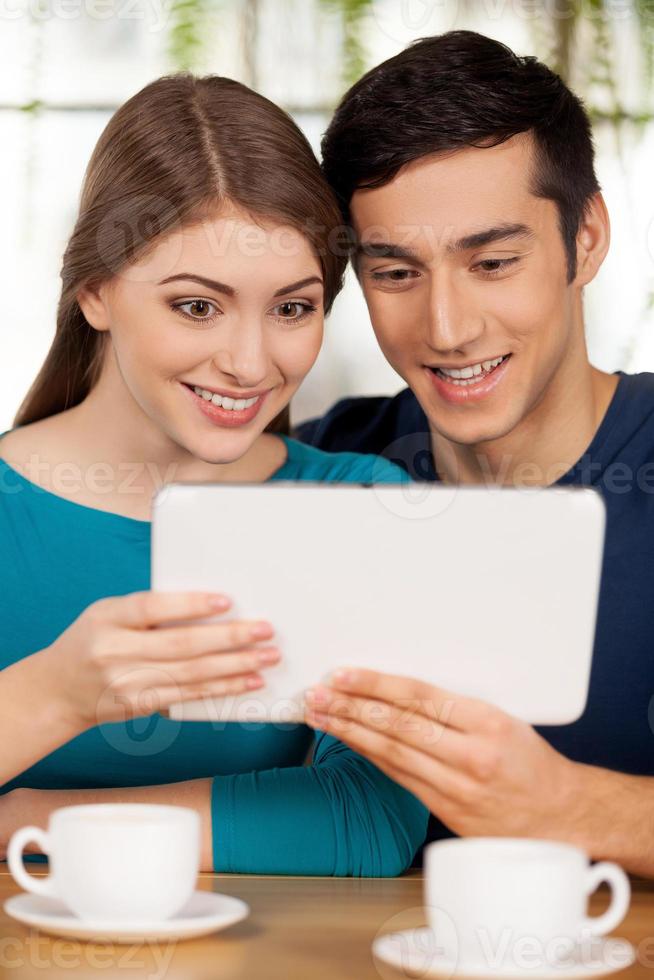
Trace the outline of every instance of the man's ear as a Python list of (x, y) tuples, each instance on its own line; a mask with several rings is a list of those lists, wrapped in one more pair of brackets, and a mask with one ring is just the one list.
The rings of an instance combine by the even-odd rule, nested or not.
[(601, 193), (597, 191), (589, 201), (578, 231), (576, 240), (577, 252), (577, 270), (574, 282), (581, 287), (592, 281), (600, 268), (609, 248), (610, 240), (610, 222), (605, 202)]
[(95, 329), (101, 332), (108, 331), (110, 326), (110, 320), (107, 302), (106, 289), (101, 285), (97, 287), (87, 287), (79, 291), (76, 298), (82, 312), (88, 324)]

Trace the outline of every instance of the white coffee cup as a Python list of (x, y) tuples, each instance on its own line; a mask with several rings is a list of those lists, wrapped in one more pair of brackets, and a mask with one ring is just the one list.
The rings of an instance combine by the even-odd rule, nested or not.
[[(425, 876), (424, 886), (426, 910), (438, 952), (459, 969), (470, 967), (509, 971), (555, 965), (571, 955), (580, 942), (611, 932), (624, 919), (630, 904), (630, 883), (624, 871), (616, 864), (604, 861), (591, 866), (584, 850), (566, 843), (518, 838), (479, 838), (449, 839), (431, 843), (425, 850), (424, 862)], [(587, 917), (587, 898), (603, 882), (610, 884), (612, 895), (609, 910), (596, 917)]]
[[(186, 807), (152, 804), (119, 804), (78, 805), (56, 809), (50, 816), (47, 832), (35, 826), (25, 826), (13, 833), (8, 846), (7, 859), (11, 873), (18, 884), (36, 895), (58, 898), (80, 919), (118, 922), (133, 921), (157, 922), (174, 916), (186, 903), (194, 891), (200, 862), (200, 818), (197, 811)], [(33, 841), (49, 859), (49, 876), (38, 879), (27, 872), (23, 863), (23, 848)]]

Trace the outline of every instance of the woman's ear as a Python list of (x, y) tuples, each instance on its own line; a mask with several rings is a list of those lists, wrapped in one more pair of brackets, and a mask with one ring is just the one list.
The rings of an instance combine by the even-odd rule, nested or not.
[(574, 282), (581, 287), (592, 281), (600, 268), (609, 248), (610, 240), (610, 223), (607, 209), (601, 192), (596, 192), (589, 201), (577, 234), (577, 270)]
[(102, 285), (95, 288), (87, 287), (79, 291), (76, 298), (79, 306), (88, 324), (93, 328), (101, 332), (108, 331), (110, 326), (110, 320), (108, 307), (106, 293)]

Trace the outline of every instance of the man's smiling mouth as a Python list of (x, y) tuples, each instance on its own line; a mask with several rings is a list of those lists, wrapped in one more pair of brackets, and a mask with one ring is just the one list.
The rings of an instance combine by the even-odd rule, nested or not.
[(429, 366), (429, 368), (438, 378), (455, 386), (462, 387), (473, 386), (485, 380), (506, 360), (512, 355), (507, 354), (495, 358), (459, 367)]

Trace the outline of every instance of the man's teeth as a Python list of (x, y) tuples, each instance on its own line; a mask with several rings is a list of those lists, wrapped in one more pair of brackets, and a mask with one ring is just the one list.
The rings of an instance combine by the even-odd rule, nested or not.
[(438, 368), (437, 372), (449, 379), (455, 384), (462, 385), (467, 385), (475, 382), (479, 375), (489, 372), (501, 364), (505, 357), (504, 355), (495, 359), (482, 362), (459, 369)]
[(222, 396), (196, 386), (193, 389), (196, 394), (208, 401), (210, 401), (217, 406), (228, 410), (241, 411), (254, 405), (260, 396), (256, 396), (248, 399), (236, 399), (226, 396)]

